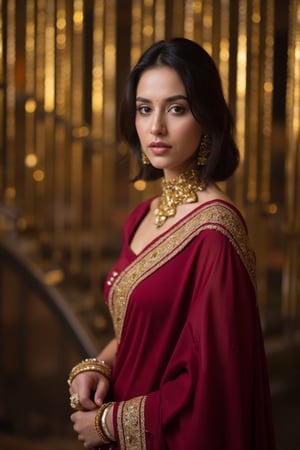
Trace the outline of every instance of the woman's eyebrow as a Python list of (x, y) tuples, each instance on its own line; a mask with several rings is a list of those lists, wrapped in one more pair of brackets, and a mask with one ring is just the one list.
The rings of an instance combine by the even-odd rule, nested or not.
[[(166, 98), (166, 99), (163, 100), (166, 102), (170, 102), (178, 100), (183, 100), (188, 101), (188, 98), (186, 96), (179, 94), (178, 95), (174, 95)], [(136, 98), (137, 103), (138, 102), (151, 103), (151, 100), (147, 99), (148, 98), (140, 97), (140, 96)]]

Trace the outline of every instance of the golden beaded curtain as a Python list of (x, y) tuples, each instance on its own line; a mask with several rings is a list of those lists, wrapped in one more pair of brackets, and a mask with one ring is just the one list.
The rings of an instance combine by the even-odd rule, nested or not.
[(283, 273), (283, 291), (282, 314), (285, 321), (292, 324), (291, 330), (294, 330), (299, 324), (300, 262), (300, 213), (299, 209), (300, 201), (300, 5), (298, 0), (293, 0), (290, 3), (289, 16), (288, 70), (287, 85), (286, 110), (287, 157), (286, 162), (286, 189), (287, 219), (285, 230), (285, 238), (286, 246), (285, 261)]

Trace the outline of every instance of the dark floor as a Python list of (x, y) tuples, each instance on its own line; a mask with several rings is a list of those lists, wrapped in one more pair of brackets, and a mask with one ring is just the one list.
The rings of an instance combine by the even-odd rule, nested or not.
[(293, 346), (286, 342), (275, 341), (266, 342), (266, 347), (268, 357), (270, 376), (273, 404), (274, 423), (276, 438), (277, 450), (300, 450), (300, 340), (296, 338)]

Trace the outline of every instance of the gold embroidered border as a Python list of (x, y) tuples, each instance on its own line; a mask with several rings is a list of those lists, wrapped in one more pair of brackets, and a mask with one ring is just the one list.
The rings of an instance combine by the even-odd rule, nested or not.
[(145, 450), (146, 448), (145, 416), (145, 406), (146, 396), (140, 396), (127, 401), (120, 402), (117, 413), (117, 419), (119, 439), (121, 450)]
[(118, 342), (120, 342), (128, 301), (132, 292), (136, 285), (163, 265), (173, 258), (197, 235), (202, 231), (206, 229), (215, 229), (224, 234), (229, 240), (240, 257), (248, 272), (254, 286), (256, 288), (255, 261), (255, 257), (253, 252), (250, 247), (248, 236), (243, 223), (240, 218), (230, 206), (215, 202), (198, 209), (184, 220), (179, 222), (172, 230), (170, 234), (163, 235), (138, 256), (122, 273), (116, 280), (110, 291), (108, 300), (110, 310), (113, 320), (116, 337)]

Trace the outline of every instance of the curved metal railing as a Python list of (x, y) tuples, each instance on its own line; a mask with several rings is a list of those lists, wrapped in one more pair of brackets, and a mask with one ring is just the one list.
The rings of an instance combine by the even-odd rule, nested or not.
[(96, 345), (73, 310), (57, 288), (46, 283), (44, 273), (33, 262), (6, 239), (0, 239), (0, 427), (17, 435), (65, 435), (72, 431), (68, 418), (70, 412), (66, 379), (70, 368), (82, 358), (96, 354)]
[(19, 277), (40, 296), (41, 300), (44, 301), (53, 312), (59, 321), (65, 326), (65, 330), (77, 345), (82, 355), (95, 354), (96, 350), (95, 346), (71, 308), (62, 295), (54, 286), (47, 285), (42, 270), (23, 255), (15, 250), (13, 246), (4, 241), (0, 241), (0, 263), (10, 266), (17, 275)]

